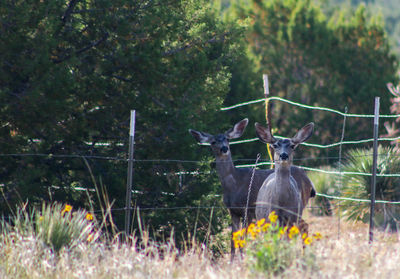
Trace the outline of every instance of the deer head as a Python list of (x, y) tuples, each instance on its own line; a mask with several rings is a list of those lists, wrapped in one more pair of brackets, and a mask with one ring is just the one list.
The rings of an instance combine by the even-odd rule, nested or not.
[(291, 163), (293, 158), (293, 152), (299, 144), (307, 140), (313, 133), (314, 127), (314, 123), (310, 123), (305, 126), (297, 132), (295, 136), (289, 139), (277, 139), (273, 136), (271, 132), (270, 127), (266, 128), (262, 126), (258, 123), (255, 123), (256, 133), (258, 137), (262, 142), (270, 144), (274, 152), (274, 161), (284, 163), (284, 162)]
[(198, 142), (202, 143), (206, 143), (210, 144), (212, 150), (215, 156), (218, 157), (230, 156), (229, 140), (241, 137), (245, 129), (248, 124), (248, 119), (246, 118), (233, 125), (235, 126), (222, 134), (212, 135), (207, 133), (189, 129), (189, 131)]

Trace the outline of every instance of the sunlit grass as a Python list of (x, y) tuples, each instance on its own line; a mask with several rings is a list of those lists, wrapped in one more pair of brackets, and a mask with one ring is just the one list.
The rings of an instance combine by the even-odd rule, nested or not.
[[(296, 248), (301, 253), (284, 270), (274, 275), (267, 275), (249, 265), (250, 256), (247, 252), (231, 261), (229, 253), (215, 259), (207, 246), (200, 244), (194, 245), (184, 251), (177, 248), (172, 237), (162, 242), (154, 242), (143, 234), (144, 238), (140, 240), (132, 236), (126, 242), (121, 233), (108, 238), (101, 236), (95, 241), (89, 242), (82, 237), (75, 245), (62, 247), (58, 253), (37, 236), (35, 231), (29, 225), (33, 218), (21, 218), (17, 229), (3, 226), (0, 234), (0, 278), (123, 278), (262, 278), (332, 278), (397, 278), (400, 273), (400, 252), (399, 234), (395, 233), (375, 232), (375, 241), (372, 245), (368, 244), (368, 226), (361, 223), (340, 222), (340, 236), (338, 232), (338, 217), (318, 217), (310, 216), (305, 212), (305, 219), (309, 224), (310, 234), (306, 236), (312, 239), (311, 247), (312, 257), (306, 256), (307, 261), (299, 260), (303, 252), (301, 243), (306, 239), (294, 228), (287, 228), (286, 235), (292, 234), (292, 238), (297, 240)], [(258, 231), (257, 227), (261, 229), (256, 237), (263, 235), (262, 229), (273, 230), (270, 219), (254, 223), (253, 231)], [(73, 208), (68, 212), (64, 212), (63, 219), (79, 209)], [(252, 239), (250, 235), (245, 250), (250, 248)], [(89, 221), (85, 211), (79, 218)], [(56, 209), (61, 214), (65, 207), (61, 206)]]

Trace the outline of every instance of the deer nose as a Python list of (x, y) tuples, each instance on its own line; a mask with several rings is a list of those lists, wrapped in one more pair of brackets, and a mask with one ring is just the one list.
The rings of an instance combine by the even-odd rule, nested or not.
[(280, 158), (283, 160), (287, 160), (289, 157), (287, 153), (282, 153), (281, 155), (280, 153)]
[(228, 152), (228, 147), (227, 146), (223, 146), (221, 149), (221, 152), (226, 153)]

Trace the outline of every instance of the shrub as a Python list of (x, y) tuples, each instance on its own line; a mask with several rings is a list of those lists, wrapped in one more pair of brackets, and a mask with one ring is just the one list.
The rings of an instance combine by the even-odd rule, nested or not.
[[(311, 172), (307, 174), (313, 183), (315, 187), (317, 193), (329, 195), (337, 195), (338, 193), (337, 180), (337, 176), (319, 172)], [(312, 213), (315, 215), (325, 215), (332, 216), (332, 205), (329, 199), (325, 197), (317, 195), (314, 199), (311, 199), (313, 207), (312, 208)], [(328, 171), (333, 171), (334, 169), (329, 166), (321, 167), (321, 169)]]
[[(371, 189), (371, 182), (372, 176), (355, 174), (347, 174), (343, 176), (343, 191), (342, 195), (349, 198), (366, 199), (370, 199)], [(371, 173), (373, 161), (372, 155), (373, 153), (372, 149), (355, 149), (348, 152), (347, 159), (344, 163), (342, 169), (344, 172)], [(376, 200), (382, 200), (395, 201), (400, 200), (400, 177), (395, 177), (376, 176)], [(398, 153), (391, 148), (378, 146), (377, 175), (392, 174), (398, 173), (400, 167), (400, 158)], [(382, 228), (387, 228), (396, 229), (397, 225), (396, 219), (400, 218), (400, 207), (391, 205), (378, 203), (375, 207), (375, 223)], [(357, 203), (353, 201), (342, 201), (341, 205), (343, 209), (343, 213), (348, 219), (355, 220), (360, 220), (364, 222), (368, 222), (370, 217), (370, 203), (363, 202)]]
[[(233, 238), (236, 248), (244, 248), (247, 256), (247, 263), (256, 270), (269, 274), (279, 274), (291, 266), (297, 264), (301, 264), (308, 268), (313, 268), (313, 252), (308, 248), (314, 240), (319, 240), (322, 236), (318, 233), (310, 236), (305, 233), (302, 234), (297, 226), (293, 226), (289, 228), (287, 226), (283, 227), (278, 224), (276, 212), (272, 212), (269, 216), (267, 221), (263, 219), (249, 225), (248, 227), (234, 233)], [(301, 245), (305, 246), (303, 251)]]
[(55, 252), (59, 252), (63, 247), (67, 248), (71, 248), (83, 242), (93, 242), (99, 237), (99, 233), (96, 222), (93, 215), (82, 209), (76, 210), (72, 210), (72, 206), (55, 203), (50, 205), (43, 204), (41, 210), (33, 210), (29, 212), (24, 208), (18, 209), (11, 221), (12, 225), (3, 221), (1, 226), (4, 231), (11, 232), (15, 231), (23, 236), (34, 236)]

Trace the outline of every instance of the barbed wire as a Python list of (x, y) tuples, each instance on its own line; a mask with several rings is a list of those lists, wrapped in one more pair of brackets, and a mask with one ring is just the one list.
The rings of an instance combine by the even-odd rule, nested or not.
[[(307, 105), (300, 103), (292, 101), (279, 97), (270, 97), (269, 96), (268, 101), (275, 100), (287, 103), (296, 106), (309, 109), (325, 111), (334, 113), (338, 114), (342, 116), (350, 117), (367, 118), (373, 118), (374, 116), (375, 115), (354, 114), (346, 113), (336, 110), (330, 108), (314, 106)], [(261, 99), (253, 100), (252, 101), (244, 102), (234, 105), (226, 107), (221, 108), (220, 110), (225, 111), (252, 104), (258, 103), (267, 101), (265, 97)], [(400, 113), (395, 115), (380, 115), (380, 118), (396, 118), (400, 117)]]

